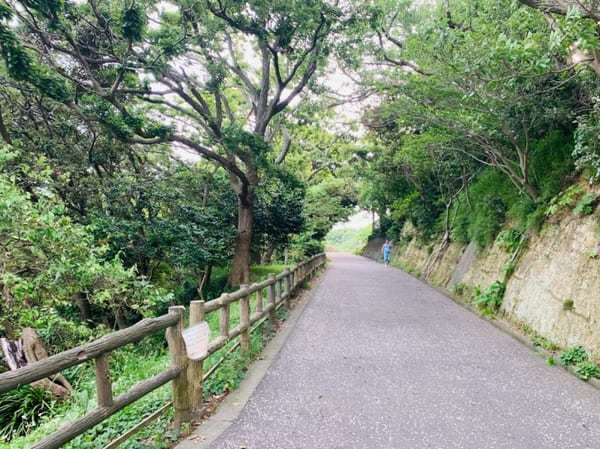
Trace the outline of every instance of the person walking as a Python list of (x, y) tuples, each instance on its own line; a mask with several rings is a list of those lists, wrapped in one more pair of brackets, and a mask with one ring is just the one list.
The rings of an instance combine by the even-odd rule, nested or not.
[(388, 266), (390, 261), (391, 251), (391, 246), (392, 246), (390, 241), (386, 239), (385, 243), (383, 244), (382, 249), (383, 257), (385, 265)]

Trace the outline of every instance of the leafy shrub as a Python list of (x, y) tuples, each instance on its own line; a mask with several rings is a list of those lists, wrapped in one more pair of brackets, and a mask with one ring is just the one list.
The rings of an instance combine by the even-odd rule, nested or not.
[[(104, 311), (105, 316), (112, 317), (115, 310), (123, 312), (130, 311), (139, 314), (151, 314), (156, 303), (164, 303), (168, 296), (137, 275), (134, 267), (128, 269), (124, 267), (119, 257), (106, 258), (107, 247), (97, 244), (88, 228), (71, 220), (66, 213), (66, 207), (54, 196), (41, 196), (33, 201), (31, 196), (16, 185), (10, 176), (0, 173), (0, 239), (4, 247), (0, 254), (0, 287), (4, 292), (5, 299), (2, 304), (0, 334), (15, 338), (19, 336), (19, 329), (29, 326), (37, 329), (44, 340), (50, 344), (49, 350), (53, 352), (78, 344), (90, 338), (92, 334), (81, 321), (72, 323), (74, 298), (81, 297), (88, 301), (92, 310)], [(2, 153), (0, 149), (0, 169), (2, 166)]]
[(0, 395), (0, 438), (6, 441), (11, 441), (14, 437), (24, 435), (39, 422), (42, 417), (51, 410), (54, 403), (51, 394), (42, 389), (25, 385)]
[[(556, 195), (563, 188), (565, 181), (572, 172), (574, 168), (572, 153), (574, 144), (573, 137), (570, 133), (564, 134), (556, 130), (548, 133), (541, 139), (537, 140), (532, 143), (532, 151), (530, 163), (530, 167), (534, 183), (537, 187), (541, 202), (544, 202)], [(528, 214), (533, 213), (533, 208)]]
[(459, 282), (449, 287), (449, 290), (459, 296), (463, 296), (463, 295), (468, 288), (468, 287), (465, 283)]
[(589, 215), (593, 213), (596, 204), (598, 199), (598, 195), (590, 193), (587, 193), (578, 201), (574, 209), (573, 209), (576, 214), (583, 215)]
[(544, 205), (540, 204), (526, 217), (525, 221), (525, 225), (526, 229), (530, 229), (532, 230), (539, 231), (541, 228), (546, 218), (546, 209)]
[(575, 134), (575, 145), (572, 153), (577, 168), (581, 170), (588, 169), (590, 173), (590, 182), (598, 182), (600, 179), (600, 141), (597, 139), (600, 132), (600, 104), (595, 98), (596, 103), (591, 113), (578, 119), (578, 125)]
[(567, 311), (571, 311), (574, 310), (574, 302), (572, 299), (568, 299), (563, 302), (563, 310)]
[(546, 215), (551, 216), (557, 212), (564, 207), (573, 205), (574, 202), (583, 194), (583, 190), (580, 186), (575, 184), (569, 187), (565, 190), (551, 199), (549, 204), (546, 210)]
[(483, 171), (479, 178), (471, 185), (468, 202), (465, 193), (461, 195), (453, 212), (456, 216), (453, 231), (453, 238), (457, 241), (464, 243), (475, 241), (480, 249), (492, 243), (503, 226), (509, 208), (523, 200), (522, 196), (511, 182), (503, 174), (496, 170), (489, 169)]
[(530, 164), (530, 178), (539, 194), (539, 200), (533, 201), (516, 188), (505, 175), (494, 169), (488, 168), (471, 184), (468, 193), (462, 192), (453, 211), (455, 217), (452, 236), (455, 241), (465, 244), (474, 240), (479, 247), (484, 247), (493, 242), (507, 217), (516, 222), (517, 228), (508, 235), (503, 236), (502, 239), (509, 237), (508, 245), (521, 229), (539, 229), (547, 215), (545, 202), (559, 193), (573, 168), (573, 162), (571, 154), (573, 145), (572, 136), (558, 131), (552, 131), (540, 139), (533, 142)]
[(221, 393), (234, 390), (240, 383), (244, 376), (244, 369), (249, 363), (248, 357), (243, 354), (237, 353), (232, 355), (227, 359), (223, 363), (211, 377), (205, 381), (204, 386), (205, 393), (212, 394), (221, 394)]
[(496, 239), (496, 243), (500, 248), (509, 253), (512, 253), (518, 249), (521, 243), (522, 232), (521, 232), (516, 229), (512, 228), (510, 229), (501, 231), (498, 235)]
[(575, 365), (584, 361), (588, 359), (588, 356), (584, 348), (580, 346), (575, 346), (561, 353), (559, 361), (562, 366), (568, 366)]
[(475, 293), (474, 298), (475, 303), (482, 307), (493, 310), (497, 310), (502, 303), (506, 287), (504, 283), (499, 281), (496, 281), (484, 290), (476, 289)]
[(574, 370), (576, 375), (582, 379), (587, 380), (591, 377), (595, 377), (596, 378), (600, 377), (600, 368), (594, 363), (590, 361), (582, 361), (584, 362), (579, 362), (576, 366)]

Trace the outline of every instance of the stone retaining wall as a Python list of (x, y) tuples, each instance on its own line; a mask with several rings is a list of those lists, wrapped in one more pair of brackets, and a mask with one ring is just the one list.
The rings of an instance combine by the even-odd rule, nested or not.
[[(596, 360), (600, 359), (600, 211), (598, 208), (593, 215), (584, 217), (578, 216), (571, 210), (564, 210), (546, 222), (540, 232), (532, 235), (520, 256), (514, 272), (508, 280), (502, 308), (510, 320), (526, 324), (538, 333), (562, 347), (582, 345)], [(473, 245), (465, 246), (452, 242), (434, 268), (428, 280), (432, 284), (446, 288), (459, 283), (469, 287), (479, 286), (485, 288), (497, 280), (504, 280), (503, 269), (512, 256), (495, 244), (478, 252)], [(438, 242), (429, 245), (422, 243), (411, 224), (405, 224), (400, 243), (396, 243), (392, 252), (392, 263), (420, 277)], [(373, 239), (366, 248), (364, 255), (376, 258), (382, 243), (382, 239)], [(566, 300), (574, 302), (573, 310), (565, 310), (564, 304)]]

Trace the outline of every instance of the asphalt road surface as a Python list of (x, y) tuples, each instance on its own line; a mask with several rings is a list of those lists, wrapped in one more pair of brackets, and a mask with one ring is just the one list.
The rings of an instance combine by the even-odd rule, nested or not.
[(332, 262), (317, 285), (313, 296), (278, 356), (235, 422), (210, 445), (212, 449), (335, 449), (339, 448), (390, 449), (485, 449), (600, 448), (600, 392), (559, 368), (548, 366), (543, 358), (488, 323), (462, 308), (433, 289), (400, 271), (357, 256), (330, 253)]

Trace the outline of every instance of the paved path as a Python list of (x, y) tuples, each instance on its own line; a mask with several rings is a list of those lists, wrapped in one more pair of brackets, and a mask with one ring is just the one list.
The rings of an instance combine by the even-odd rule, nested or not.
[(319, 283), (313, 297), (281, 351), (236, 421), (210, 445), (210, 449), (335, 449), (339, 448), (390, 449), (485, 449), (600, 448), (600, 393), (557, 367), (548, 367), (543, 359), (518, 342), (420, 282), (398, 270), (355, 256), (331, 254), (332, 263)]

